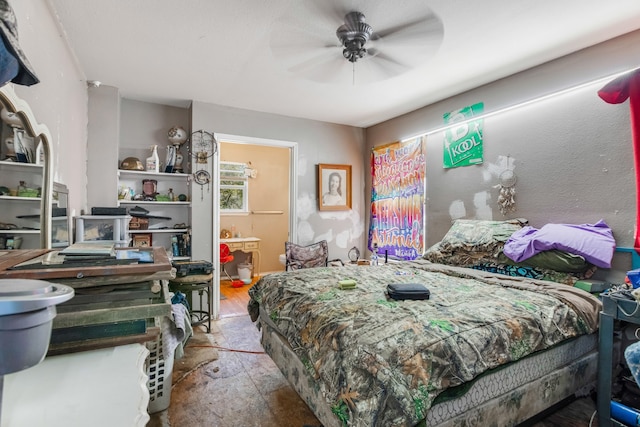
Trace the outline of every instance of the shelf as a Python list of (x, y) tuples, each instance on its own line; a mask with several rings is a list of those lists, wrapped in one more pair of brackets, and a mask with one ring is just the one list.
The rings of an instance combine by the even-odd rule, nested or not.
[(22, 169), (22, 170), (30, 168), (33, 168), (41, 170), (42, 170), (44, 166), (33, 163), (28, 163), (9, 161), (0, 161), (0, 167), (4, 169), (13, 169), (18, 170)]
[(152, 201), (132, 200), (118, 200), (118, 204), (121, 205), (129, 204), (133, 205), (137, 204), (156, 205), (163, 205), (186, 206), (190, 206), (191, 202), (187, 201), (181, 202), (183, 201), (172, 201), (174, 202), (166, 201), (167, 202), (161, 201)]
[[(168, 254), (174, 254), (173, 248), (175, 244), (172, 240), (179, 240), (179, 247), (175, 253), (184, 254), (190, 252), (190, 228), (174, 228), (179, 225), (190, 225), (192, 214), (191, 191), (192, 173), (169, 173), (119, 169), (117, 172), (119, 197), (131, 195), (132, 200), (119, 198), (116, 205), (130, 212), (134, 206), (138, 206), (148, 211), (148, 216), (136, 218), (129, 225), (134, 228), (128, 228), (128, 234), (134, 246), (150, 244), (155, 247), (164, 247)], [(119, 147), (119, 157), (124, 158), (137, 155), (134, 150), (141, 147)], [(145, 194), (155, 193), (160, 200), (134, 200)], [(156, 181), (153, 188), (144, 184), (145, 179)], [(190, 260), (190, 256), (177, 256), (173, 259)], [(185, 196), (182, 201), (178, 201), (178, 196)], [(184, 155), (184, 161), (188, 161), (188, 156)], [(169, 198), (169, 194), (173, 194), (172, 202)], [(188, 238), (182, 237), (189, 234)]]
[(178, 234), (183, 234), (188, 232), (188, 229), (156, 229), (150, 228), (152, 229), (138, 230), (133, 230), (129, 229), (129, 234), (138, 234), (157, 233)]
[(34, 201), (39, 202), (41, 201), (41, 197), (26, 197), (10, 196), (6, 196), (2, 195), (4, 196), (0, 196), (0, 200), (24, 201)]
[(191, 174), (181, 173), (158, 173), (142, 171), (118, 170), (118, 175), (122, 178), (130, 178), (151, 179), (155, 178), (163, 180), (178, 180), (182, 181), (191, 179)]
[(7, 229), (9, 230), (2, 229), (1, 231), (0, 229), (0, 234), (40, 234), (40, 230), (24, 229)]

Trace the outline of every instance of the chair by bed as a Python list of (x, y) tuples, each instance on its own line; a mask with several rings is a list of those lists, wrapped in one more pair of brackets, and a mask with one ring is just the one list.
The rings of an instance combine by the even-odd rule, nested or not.
[[(430, 426), (486, 425), (509, 426), (522, 422), (581, 390), (594, 389), (597, 370), (597, 325), (601, 302), (591, 294), (565, 284), (526, 277), (512, 277), (474, 269), (443, 265), (421, 259), (372, 267), (366, 266), (320, 267), (271, 274), (262, 278), (250, 291), (249, 312), (261, 329), (263, 347), (325, 427), (338, 426)], [(386, 295), (387, 283), (423, 283), (432, 293), (427, 301), (394, 301)], [(337, 282), (351, 278), (357, 282), (356, 289), (341, 290)]]
[(299, 245), (289, 241), (285, 242), (286, 270), (295, 270), (305, 268), (323, 267), (328, 265), (328, 244), (326, 240), (321, 240), (321, 241), (308, 245)]

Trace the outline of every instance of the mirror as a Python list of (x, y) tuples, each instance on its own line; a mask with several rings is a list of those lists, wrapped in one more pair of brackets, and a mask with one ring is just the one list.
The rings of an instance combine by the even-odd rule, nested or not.
[[(0, 236), (4, 237), (5, 243), (10, 239), (13, 249), (32, 249), (37, 248), (48, 249), (52, 248), (52, 211), (53, 197), (51, 137), (48, 127), (37, 122), (29, 105), (15, 94), (12, 83), (0, 87), (0, 115), (2, 144), (0, 148), (0, 186), (6, 191), (0, 191), (0, 197), (3, 201), (3, 208), (0, 212)], [(30, 220), (35, 223), (33, 227), (29, 224)]]
[(64, 185), (54, 181), (53, 186), (52, 200), (53, 198), (52, 211), (51, 238), (52, 248), (61, 249), (65, 248), (71, 244), (72, 239), (71, 230), (71, 218), (69, 210), (68, 188)]

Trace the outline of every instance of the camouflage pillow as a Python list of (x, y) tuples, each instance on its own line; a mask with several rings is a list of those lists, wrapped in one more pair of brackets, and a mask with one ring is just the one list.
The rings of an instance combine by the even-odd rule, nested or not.
[(326, 240), (321, 241), (307, 246), (298, 245), (291, 242), (285, 242), (285, 249), (287, 269), (295, 270), (305, 268), (310, 268), (327, 266), (328, 254), (328, 244)]
[(525, 268), (534, 268), (544, 279), (567, 283), (566, 276), (582, 278), (589, 278), (593, 273), (594, 267), (582, 257), (558, 250), (544, 251), (520, 263), (515, 262), (506, 257), (503, 252), (504, 244), (513, 233), (528, 224), (528, 220), (522, 219), (502, 221), (468, 220), (456, 220), (451, 228), (440, 242), (427, 249), (423, 258), (435, 263), (476, 268), (488, 265), (512, 266)]
[(501, 254), (505, 243), (512, 234), (528, 224), (527, 219), (517, 219), (502, 221), (476, 220), (460, 219), (454, 221), (452, 226), (440, 242), (429, 248), (422, 257), (433, 262), (451, 264), (461, 266), (467, 266), (474, 265), (480, 262), (493, 262)]

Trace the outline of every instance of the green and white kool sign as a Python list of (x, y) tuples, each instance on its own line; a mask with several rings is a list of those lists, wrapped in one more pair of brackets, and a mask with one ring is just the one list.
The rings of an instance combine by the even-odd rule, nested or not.
[(472, 119), (479, 116), (483, 113), (483, 103), (478, 103), (443, 115), (445, 125), (452, 125), (445, 132), (444, 138), (443, 163), (443, 168), (450, 168), (483, 163), (483, 119)]

